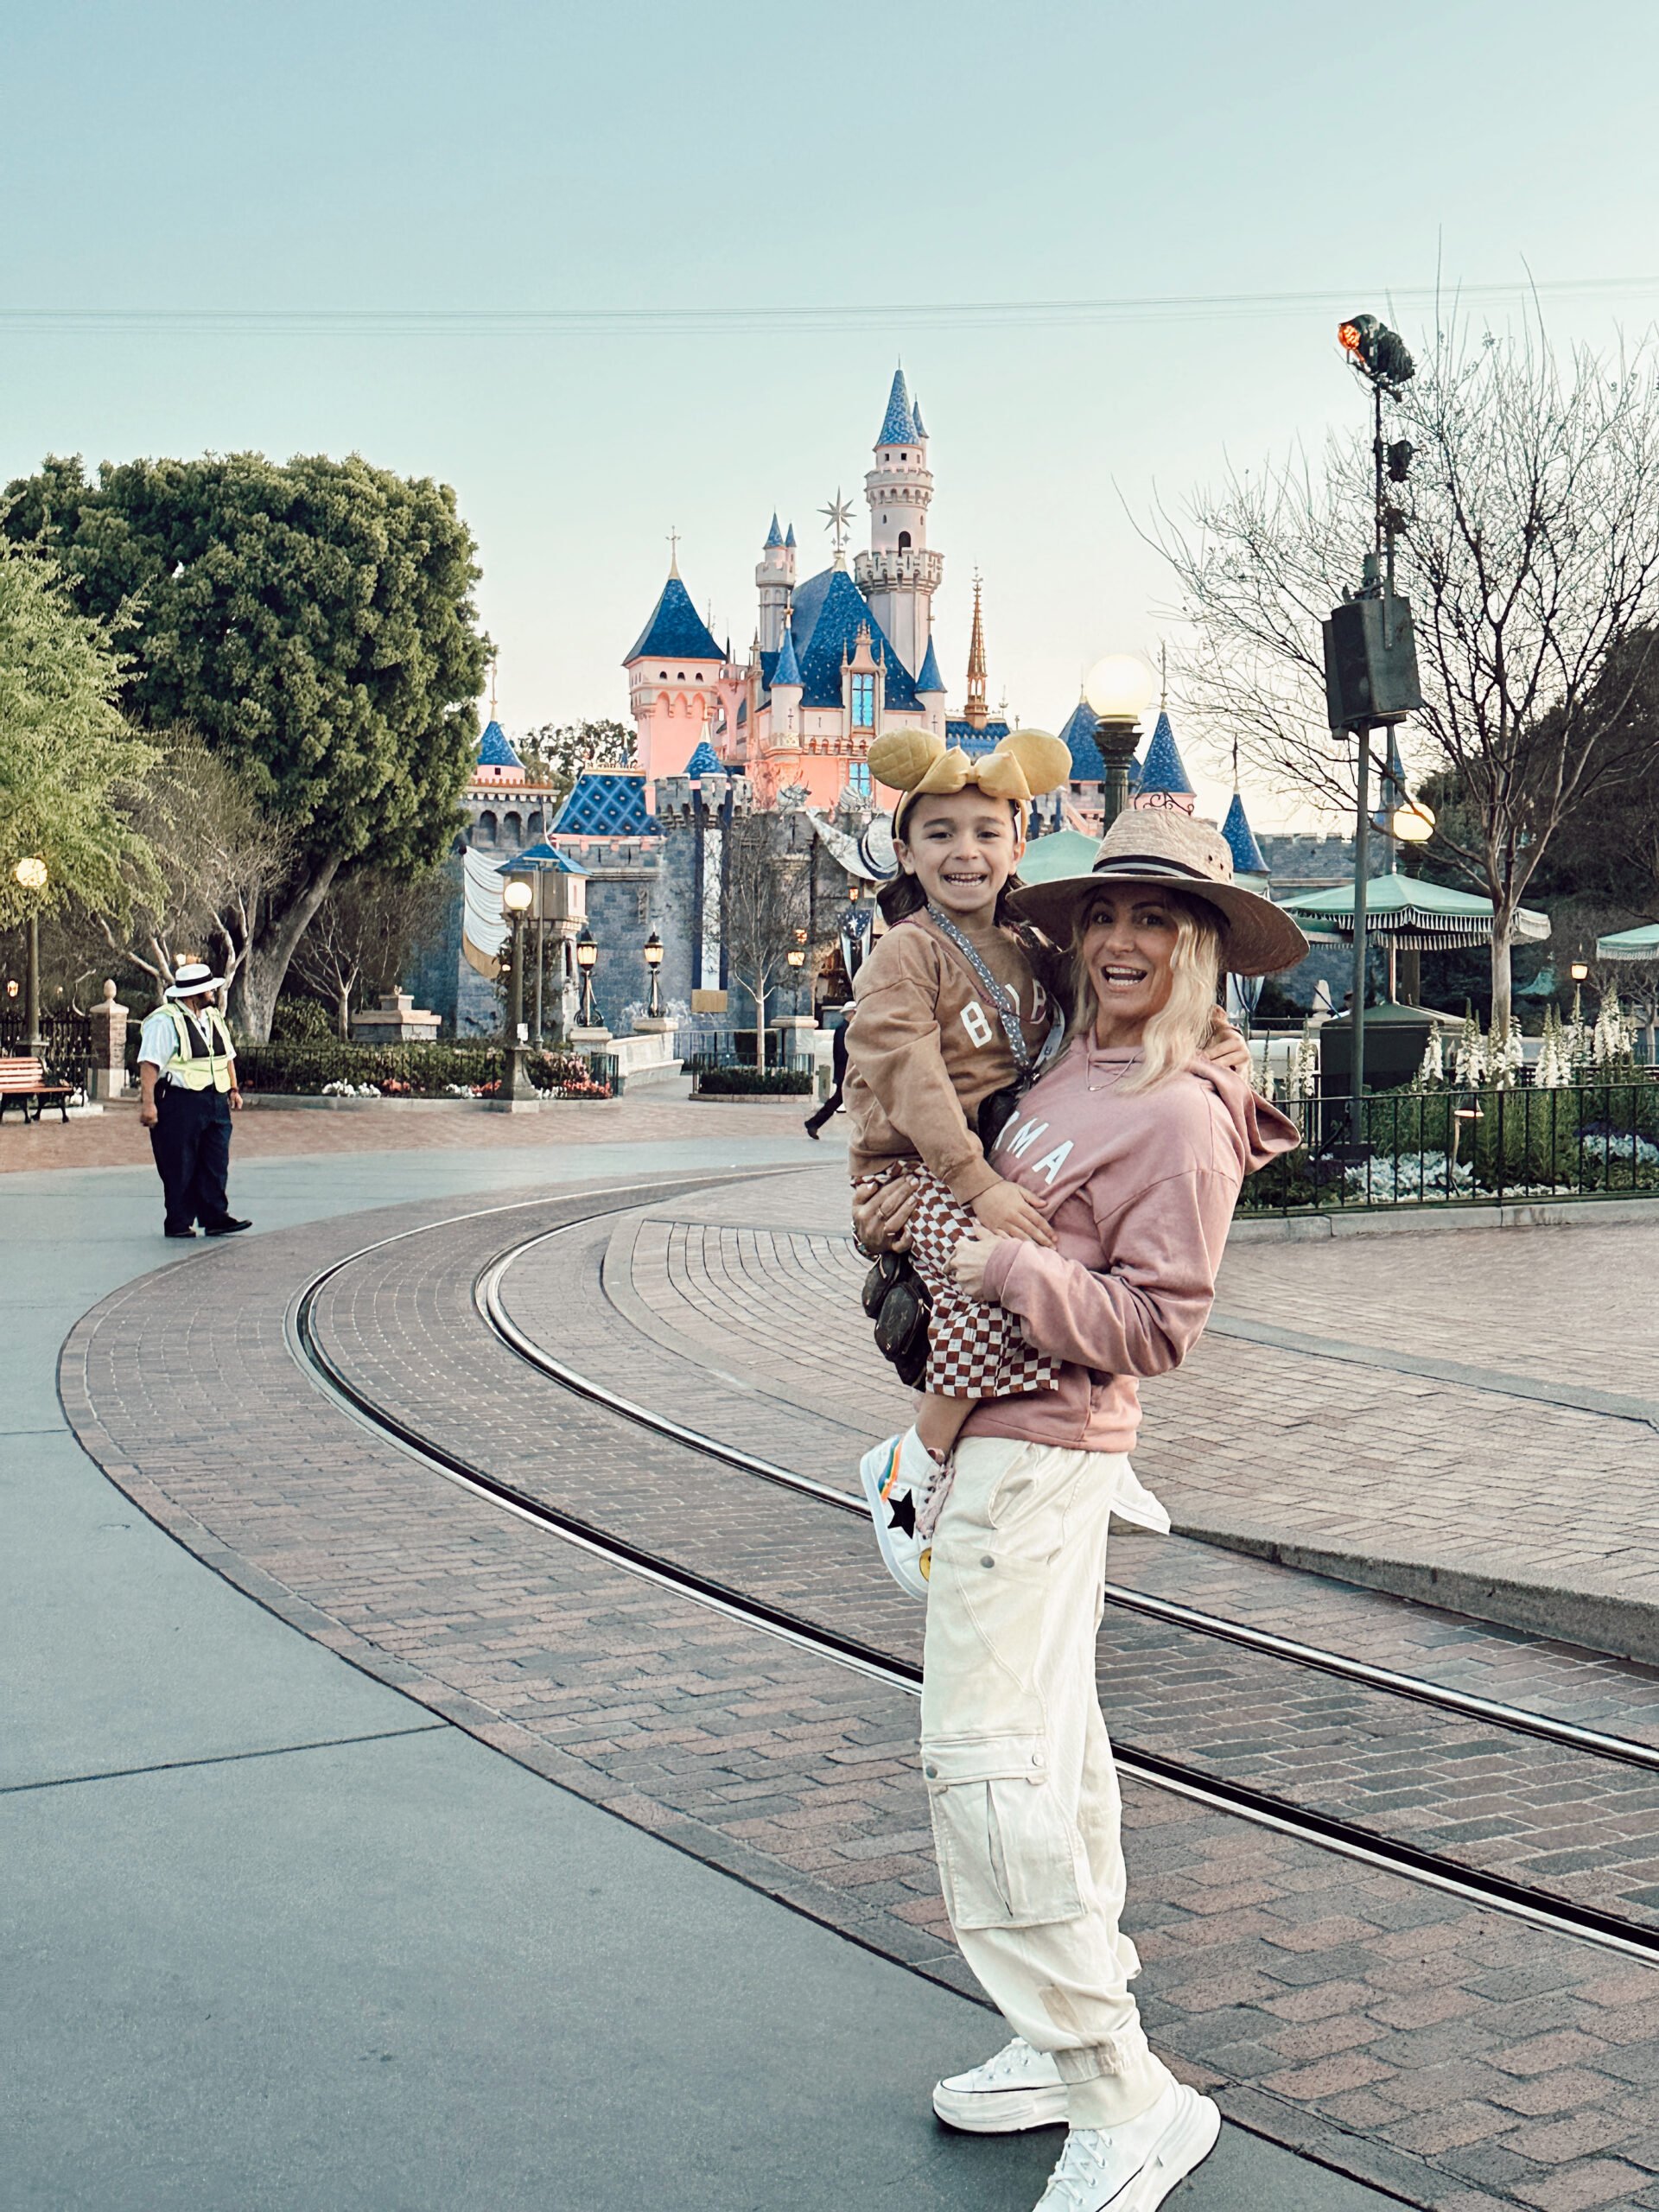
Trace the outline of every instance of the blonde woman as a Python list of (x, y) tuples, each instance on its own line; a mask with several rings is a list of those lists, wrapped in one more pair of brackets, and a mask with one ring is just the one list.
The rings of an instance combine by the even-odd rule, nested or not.
[[(1220, 2117), (1211, 2101), (1179, 2083), (1148, 2048), (1128, 1986), (1139, 1962), (1118, 1922), (1126, 1889), (1116, 1777), (1095, 1683), (1109, 1516), (1164, 1530), (1169, 1521), (1129, 1467), (1139, 1421), (1136, 1377), (1173, 1370), (1201, 1333), (1243, 1176), (1297, 1142), (1297, 1131), (1237, 1074), (1200, 1058), (1223, 971), (1265, 974), (1295, 964), (1306, 943), (1287, 916), (1233, 882), (1230, 854), (1217, 832), (1178, 813), (1123, 814), (1102, 843), (1092, 874), (1020, 891), (1013, 906), (1071, 952), (1074, 1010), (1065, 1052), (1028, 1093), (991, 1154), (996, 1172), (1038, 1199), (1055, 1234), (1052, 1247), (979, 1233), (958, 1244), (953, 1269), (968, 1295), (1014, 1313), (1033, 1345), (1062, 1363), (1056, 1389), (978, 1403), (967, 1423), (932, 1546), (920, 1740), (944, 1899), (963, 1953), (1014, 2031), (1014, 2041), (983, 2066), (938, 2085), (934, 2109), (949, 2125), (998, 2133), (1066, 2121), (1070, 2132), (1039, 2212), (1150, 2212), (1213, 2147)], [(893, 1241), (906, 1217), (901, 1196), (867, 1186), (856, 1218), (867, 1242)]]

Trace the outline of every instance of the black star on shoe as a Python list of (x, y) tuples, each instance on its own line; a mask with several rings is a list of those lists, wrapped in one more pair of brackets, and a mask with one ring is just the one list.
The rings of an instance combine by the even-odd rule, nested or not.
[(907, 1490), (887, 1501), (889, 1512), (889, 1527), (900, 1530), (907, 1537), (914, 1537), (916, 1531), (916, 1510), (913, 1494)]

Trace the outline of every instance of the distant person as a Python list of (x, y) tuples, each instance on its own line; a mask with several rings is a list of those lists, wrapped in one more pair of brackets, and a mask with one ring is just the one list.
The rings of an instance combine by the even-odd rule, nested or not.
[(235, 1047), (214, 995), (226, 983), (204, 962), (183, 963), (161, 1003), (143, 1021), (140, 1041), (141, 1122), (148, 1130), (164, 1192), (164, 1236), (172, 1238), (194, 1238), (197, 1221), (208, 1236), (232, 1235), (252, 1226), (250, 1220), (232, 1217), (226, 1195), (232, 1112), (243, 1104), (235, 1074)]
[(831, 1052), (832, 1086), (821, 1106), (804, 1121), (806, 1134), (815, 1141), (819, 1141), (821, 1129), (842, 1107), (842, 1094), (848, 1059), (847, 1020), (844, 1015), (833, 1032)]

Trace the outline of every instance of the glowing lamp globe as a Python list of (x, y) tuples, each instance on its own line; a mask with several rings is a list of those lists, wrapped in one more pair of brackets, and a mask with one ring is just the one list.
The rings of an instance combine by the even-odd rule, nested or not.
[(1096, 715), (1102, 720), (1134, 723), (1139, 721), (1151, 701), (1157, 685), (1153, 672), (1134, 655), (1109, 655), (1097, 661), (1090, 671), (1084, 683), (1084, 694)]
[(515, 879), (506, 881), (502, 893), (503, 904), (511, 913), (521, 914), (527, 911), (532, 902), (533, 892), (531, 883), (522, 879)]
[(1426, 842), (1433, 834), (1436, 821), (1433, 811), (1419, 801), (1408, 801), (1406, 804), (1394, 810), (1390, 817), (1390, 832), (1396, 840), (1410, 843)]
[(45, 889), (48, 880), (48, 872), (43, 859), (26, 855), (16, 862), (13, 872), (15, 880), (22, 889), (37, 893)]

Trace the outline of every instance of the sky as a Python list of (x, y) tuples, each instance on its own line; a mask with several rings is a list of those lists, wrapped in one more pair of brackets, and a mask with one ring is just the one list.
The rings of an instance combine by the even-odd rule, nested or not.
[[(99, 460), (207, 451), (345, 452), (452, 485), (480, 545), (481, 616), (499, 652), (499, 714), (509, 729), (626, 712), (621, 658), (661, 588), (673, 528), (687, 588), (739, 648), (754, 628), (753, 572), (772, 511), (797, 526), (803, 576), (830, 559), (820, 510), (839, 488), (857, 503), (896, 359), (923, 400), (936, 483), (929, 542), (945, 556), (935, 633), (954, 705), (963, 690), (974, 569), (983, 572), (991, 688), (1027, 722), (1058, 728), (1099, 653), (1156, 651), (1174, 628), (1171, 577), (1145, 534), (1157, 506), (1353, 417), (1361, 402), (1333, 343), (1337, 320), (1367, 306), (1418, 332), (1439, 270), (1497, 322), (1513, 321), (1530, 275), (1557, 340), (1606, 345), (1659, 319), (1652, 86), (1659, 75), (1659, 14), (1649, 0), (1398, 0), (1384, 10), (1302, 1), (848, 1), (798, 10), (755, 0), (286, 0), (281, 8), (78, 0), (52, 10), (0, 0), (7, 127), (0, 137), (0, 472), (10, 478), (55, 451)], [(1226, 804), (1226, 740), (1185, 728), (1176, 723), (1207, 809)], [(1259, 823), (1287, 817), (1274, 793), (1246, 791)], [(1075, 302), (1193, 302), (1104, 312)]]

